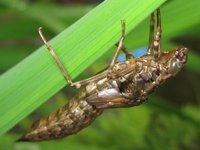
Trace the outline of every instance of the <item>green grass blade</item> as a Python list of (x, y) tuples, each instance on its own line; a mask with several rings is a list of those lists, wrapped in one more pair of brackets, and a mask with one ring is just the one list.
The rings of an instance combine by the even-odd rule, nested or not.
[[(121, 32), (121, 25), (120, 21), (123, 17), (126, 21), (126, 32), (131, 31), (137, 24), (143, 20), (154, 10), (166, 0), (153, 0), (149, 1), (143, 0), (118, 0), (120, 1), (112, 0), (104, 2), (63, 32), (53, 39), (50, 43), (53, 46), (61, 60), (64, 64), (72, 78), (76, 77), (79, 74), (88, 66), (103, 54), (107, 50), (119, 40)], [(4, 133), (12, 127), (23, 118), (43, 103), (49, 98), (66, 85), (66, 83), (62, 75), (51, 56), (45, 47), (43, 46), (10, 70), (0, 77), (0, 135)]]

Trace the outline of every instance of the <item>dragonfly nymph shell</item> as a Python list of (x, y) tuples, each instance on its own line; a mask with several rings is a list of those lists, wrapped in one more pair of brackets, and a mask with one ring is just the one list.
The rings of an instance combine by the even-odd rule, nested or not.
[[(53, 113), (46, 118), (41, 119), (34, 123), (30, 131), (23, 137), (19, 140), (26, 141), (38, 141), (54, 139), (61, 138), (78, 132), (78, 131), (92, 123), (94, 119), (102, 113), (104, 109), (120, 107), (131, 107), (140, 104), (146, 100), (147, 96), (165, 81), (169, 78), (174, 76), (182, 69), (186, 62), (187, 58), (187, 48), (180, 48), (167, 52), (162, 52), (160, 58), (156, 62), (152, 55), (147, 54), (139, 58), (135, 58), (134, 63), (130, 60), (131, 61), (120, 62), (116, 63), (109, 75), (107, 71), (101, 73), (101, 77), (97, 82), (92, 82), (85, 87), (85, 89), (76, 96), (65, 106), (61, 108), (57, 111)], [(174, 63), (178, 63), (178, 65), (174, 65)], [(175, 72), (171, 70), (176, 70)]]
[[(73, 82), (56, 54), (52, 48), (48, 43), (41, 32), (41, 28), (39, 28), (39, 33), (44, 43), (54, 59), (64, 77), (71, 86), (77, 88), (84, 85), (86, 87), (66, 105), (54, 113), (45, 118), (41, 119), (34, 123), (29, 132), (24, 135), (19, 141), (38, 141), (62, 138), (69, 135), (74, 134), (86, 127), (93, 122), (95, 118), (99, 116), (105, 109), (113, 108), (130, 107), (138, 105), (144, 102), (151, 93), (168, 79), (176, 75), (184, 66), (187, 60), (188, 52), (187, 48), (179, 48), (169, 51), (161, 51), (161, 21), (160, 10), (157, 8), (157, 23), (156, 34), (154, 34), (154, 13), (151, 14), (150, 25), (150, 31), (148, 52), (141, 57), (135, 58), (128, 52), (124, 45), (125, 29), (125, 21), (122, 20), (122, 35), (119, 42), (117, 44), (117, 50), (110, 64), (106, 70), (93, 77), (77, 82)], [(120, 51), (123, 51), (126, 55), (126, 61), (122, 62), (118, 62), (116, 61)]]

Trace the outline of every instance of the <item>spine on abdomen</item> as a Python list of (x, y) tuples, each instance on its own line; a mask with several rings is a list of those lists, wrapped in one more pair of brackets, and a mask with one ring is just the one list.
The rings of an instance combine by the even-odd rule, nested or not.
[(61, 138), (75, 133), (86, 127), (93, 122), (94, 119), (101, 114), (103, 110), (101, 110), (97, 109), (92, 106), (85, 100), (86, 98), (84, 92), (81, 92), (71, 100), (70, 99), (69, 103), (47, 117), (39, 120), (34, 123), (31, 128), (29, 132), (26, 134), (20, 139), (17, 141), (36, 141), (49, 140), (59, 138)]

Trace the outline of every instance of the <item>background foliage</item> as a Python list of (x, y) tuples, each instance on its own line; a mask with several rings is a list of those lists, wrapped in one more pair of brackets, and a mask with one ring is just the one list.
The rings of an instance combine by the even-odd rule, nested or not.
[[(0, 137), (0, 149), (14, 149), (18, 150), (33, 149), (37, 150), (50, 149), (82, 149), (92, 149), (96, 150), (105, 149), (154, 149), (200, 149), (200, 129), (200, 110), (199, 106), (200, 100), (200, 75), (200, 56), (198, 42), (200, 39), (200, 15), (199, 8), (200, 4), (199, 0), (175, 0), (168, 1), (161, 7), (163, 24), (163, 49), (172, 49), (179, 46), (184, 46), (189, 48), (190, 54), (187, 66), (179, 75), (166, 83), (153, 94), (149, 97), (149, 101), (141, 106), (132, 108), (108, 110), (94, 122), (91, 126), (77, 134), (61, 140), (37, 143), (14, 143), (14, 140), (21, 136), (30, 126), (33, 120), (46, 115), (55, 110), (66, 103), (77, 91), (67, 87), (58, 93), (29, 116), (23, 120), (9, 132)], [(5, 1), (1, 0), (0, 3), (0, 62), (0, 72), (4, 72), (29, 55), (41, 44), (37, 31), (38, 26), (42, 26), (47, 30), (45, 33), (48, 38), (52, 37), (77, 20), (97, 5), (97, 3), (83, 3), (83, 1), (74, 1), (79, 5), (72, 5), (72, 2), (44, 0), (36, 1)], [(147, 46), (148, 39), (149, 19), (148, 17), (126, 37), (126, 46), (134, 49)], [(77, 80), (91, 76), (106, 66), (114, 53), (114, 47), (85, 71), (81, 75)]]

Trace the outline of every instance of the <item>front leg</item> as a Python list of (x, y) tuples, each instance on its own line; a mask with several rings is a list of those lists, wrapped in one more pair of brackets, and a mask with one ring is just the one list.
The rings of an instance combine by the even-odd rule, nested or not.
[(109, 70), (111, 70), (113, 68), (117, 61), (117, 59), (121, 50), (122, 50), (124, 44), (125, 32), (125, 21), (123, 20), (121, 21), (122, 27), (122, 35), (118, 45), (117, 50), (114, 56), (108, 69)]

